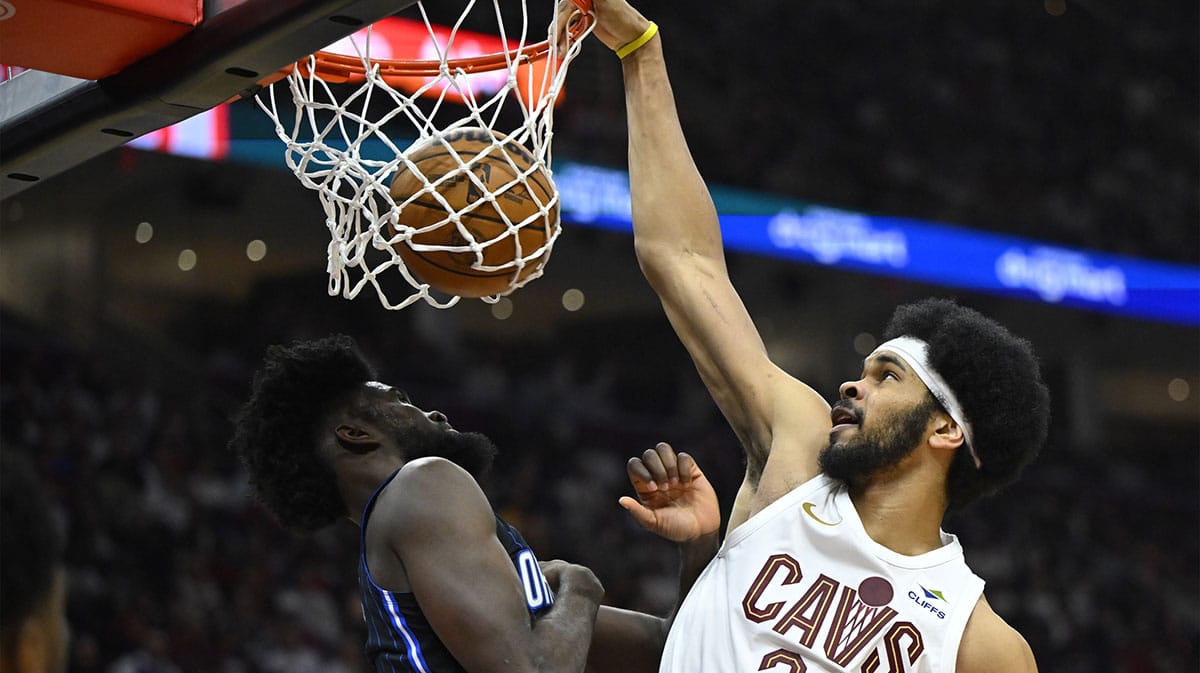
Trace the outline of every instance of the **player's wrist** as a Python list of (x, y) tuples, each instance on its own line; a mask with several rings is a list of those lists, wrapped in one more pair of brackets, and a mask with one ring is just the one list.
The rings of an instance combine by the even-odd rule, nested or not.
[(626, 41), (620, 46), (613, 50), (619, 58), (623, 60), (637, 52), (654, 39), (658, 35), (659, 31), (657, 24), (652, 21), (644, 20), (644, 24), (640, 33)]
[(703, 554), (719, 547), (719, 528), (699, 534), (693, 537), (678, 541), (679, 548), (683, 554)]

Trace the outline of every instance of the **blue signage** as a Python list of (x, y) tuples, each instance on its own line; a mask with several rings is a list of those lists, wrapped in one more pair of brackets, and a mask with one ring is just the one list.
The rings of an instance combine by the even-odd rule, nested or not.
[[(804, 262), (1128, 316), (1200, 326), (1200, 267), (1066, 248), (1037, 241), (903, 218), (870, 215), (810, 205), (777, 197), (754, 198), (744, 192), (713, 187), (713, 197), (719, 212), (756, 210), (757, 214), (721, 214), (720, 219), (725, 248)], [(554, 173), (561, 194), (564, 217), (579, 224), (631, 231), (628, 177), (623, 171), (567, 163)]]
[[(1135, 317), (1200, 326), (1200, 266), (1165, 263), (1062, 247), (1030, 240), (897, 217), (875, 216), (817, 206), (783, 197), (714, 185), (710, 187), (720, 218), (725, 245), (731, 249), (787, 259)], [(579, 224), (631, 231), (629, 176), (625, 171), (570, 162), (555, 162), (553, 176), (561, 194), (564, 217)], [(238, 139), (230, 141), (228, 159), (282, 167), (283, 146), (275, 139)], [(388, 160), (395, 150), (373, 139), (360, 146), (362, 156)], [(406, 146), (410, 140), (395, 138), (397, 146)], [(182, 135), (189, 127), (183, 124), (175, 130)]]

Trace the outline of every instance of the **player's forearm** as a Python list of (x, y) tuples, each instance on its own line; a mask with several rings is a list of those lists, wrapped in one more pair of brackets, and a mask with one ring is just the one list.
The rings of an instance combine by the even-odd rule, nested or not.
[(659, 266), (695, 256), (723, 262), (722, 244), (716, 212), (706, 186), (691, 157), (678, 117), (663, 55), (661, 38), (657, 36), (623, 60), (629, 135), (629, 162), (635, 242), (639, 258), (648, 276), (653, 276)]
[(583, 673), (588, 660), (588, 652), (596, 622), (598, 607), (598, 598), (563, 591), (556, 597), (553, 609), (535, 623), (533, 628), (534, 656), (538, 671), (545, 673)]
[(720, 545), (719, 532), (715, 531), (695, 539), (679, 544), (680, 560), (680, 570), (677, 602), (666, 624), (668, 631), (685, 598), (700, 575), (708, 565), (716, 554)]
[(685, 597), (701, 574), (718, 552), (720, 544), (719, 531), (714, 531), (695, 539), (679, 544), (681, 562), (679, 588), (679, 603)]
[(692, 586), (719, 548), (719, 535), (715, 532), (679, 545), (681, 562), (677, 603), (667, 619), (638, 612), (605, 606), (600, 608), (588, 658), (587, 673), (655, 673), (658, 669), (669, 628), (680, 605)]
[(663, 618), (643, 613), (601, 605), (588, 655), (587, 673), (655, 673), (658, 669), (666, 635), (666, 623)]

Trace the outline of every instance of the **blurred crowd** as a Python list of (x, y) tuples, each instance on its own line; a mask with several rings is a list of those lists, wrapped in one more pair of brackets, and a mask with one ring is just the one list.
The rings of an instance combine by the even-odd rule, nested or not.
[[(562, 558), (590, 565), (604, 581), (609, 603), (664, 614), (675, 601), (675, 551), (634, 526), (615, 500), (628, 491), (623, 462), (663, 438), (698, 455), (727, 510), (741, 475), (739, 450), (673, 338), (663, 330), (590, 326), (591, 338), (557, 338), (557, 345), (476, 345), (423, 334), (419, 312), (359, 322), (344, 315), (305, 315), (297, 300), (276, 295), (274, 312), (249, 301), (242, 316), (196, 310), (172, 346), (111, 338), (84, 352), (6, 314), (0, 343), (4, 374), (0, 381), (0, 428), (4, 445), (35, 459), (68, 539), (72, 673), (339, 673), (365, 670), (356, 582), (357, 529), (348, 522), (304, 538), (286, 533), (252, 500), (240, 464), (226, 451), (231, 416), (245, 394), (253, 370), (266, 344), (323, 335), (328, 325), (345, 325), (380, 366), (385, 379), (406, 388), (418, 405), (443, 410), (459, 428), (485, 430), (502, 449), (492, 476), (485, 486), (496, 507), (524, 533), (541, 559)], [(959, 535), (995, 609), (1030, 639), (1042, 670), (1065, 672), (1183, 673), (1195, 670), (1200, 644), (1197, 454), (1191, 446), (1116, 446), (1106, 453), (1079, 450), (1054, 439), (1042, 458), (1012, 490), (947, 521), (947, 529)], [(622, 330), (642, 347), (619, 348)]]
[[(928, 1), (867, 5), (836, 0), (675, 3), (644, 1), (636, 4), (660, 24), (681, 118), (698, 165), (708, 180), (834, 206), (959, 224), (1085, 248), (1191, 263), (1200, 259), (1200, 122), (1200, 62), (1197, 3), (1112, 3), (1054, 0), (1013, 3), (991, 0), (964, 5)], [(556, 122), (556, 152), (618, 166), (624, 166), (624, 104), (616, 60), (599, 48), (585, 51), (573, 67), (568, 96)]]

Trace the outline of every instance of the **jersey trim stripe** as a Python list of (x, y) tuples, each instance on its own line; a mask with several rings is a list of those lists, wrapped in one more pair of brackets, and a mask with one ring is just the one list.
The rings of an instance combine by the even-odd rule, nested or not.
[(380, 589), (389, 617), (393, 625), (403, 638), (410, 660), (420, 673), (430, 673), (426, 663), (418, 641), (410, 629), (403, 615), (398, 609), (390, 592)]

